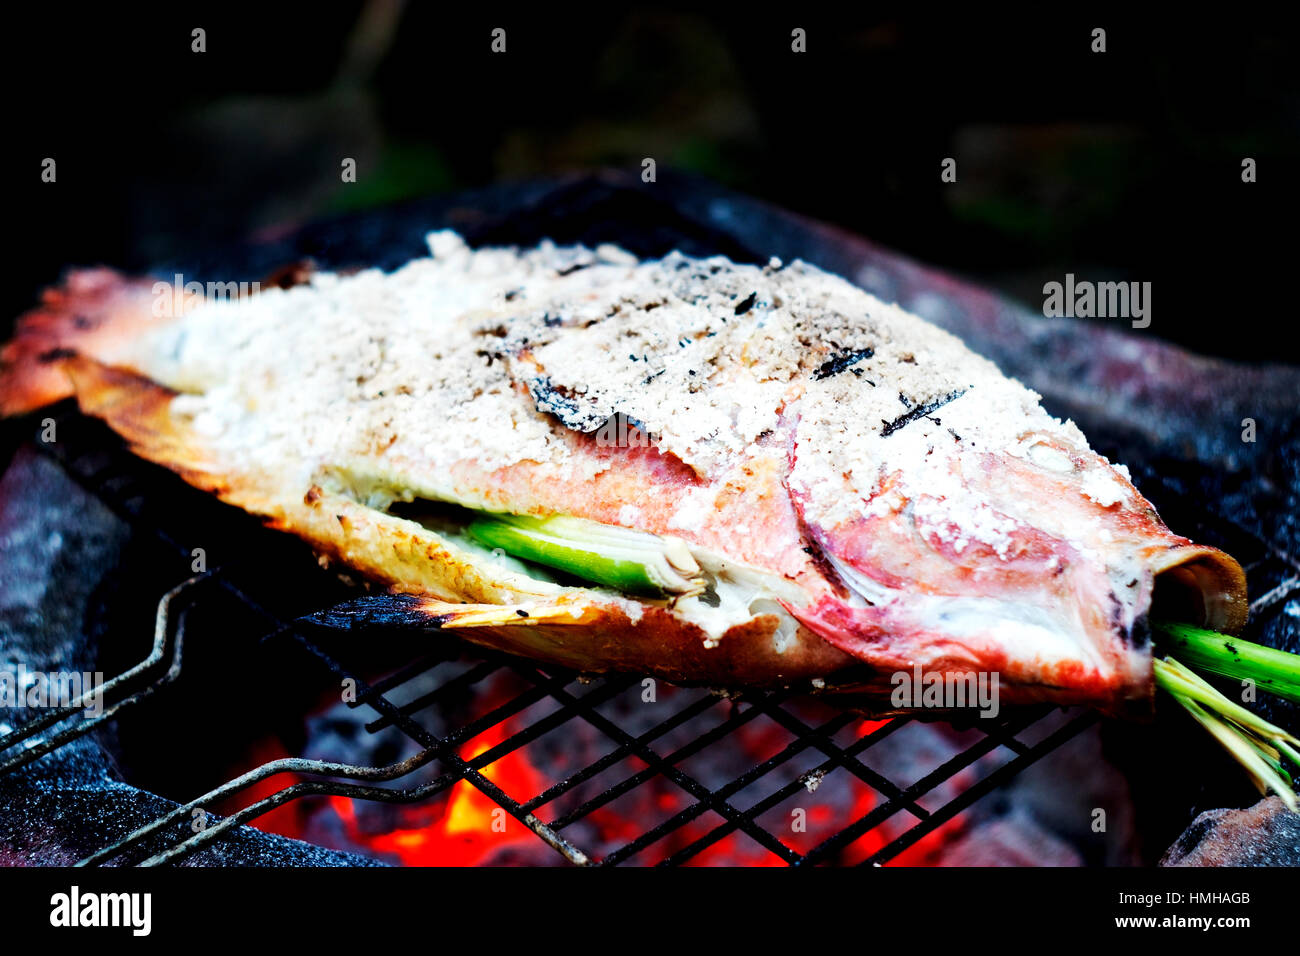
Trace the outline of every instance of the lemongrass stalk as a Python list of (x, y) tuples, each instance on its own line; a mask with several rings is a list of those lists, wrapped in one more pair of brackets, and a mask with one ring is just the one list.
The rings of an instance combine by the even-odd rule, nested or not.
[(1179, 698), (1180, 702), (1196, 720), (1212, 734), (1246, 770), (1262, 794), (1271, 789), (1293, 813), (1300, 808), (1300, 803), (1288, 780), (1282, 777), (1265, 757), (1261, 755), (1248, 737), (1242, 734), (1195, 702)]
[(1172, 658), (1152, 661), (1156, 671), (1157, 683), (1169, 691), (1202, 704), (1218, 714), (1267, 739), (1283, 741), (1294, 744), (1300, 744), (1298, 740), (1286, 730), (1273, 724), (1225, 696), (1207, 682)]
[(1200, 675), (1170, 656), (1166, 656), (1165, 661), (1187, 682), (1194, 687), (1202, 702), (1223, 713), (1226, 718), (1242, 725), (1245, 729), (1275, 742), (1284, 740), (1300, 745), (1300, 739), (1289, 731), (1271, 723), (1220, 692)]
[(540, 517), (498, 514), (484, 514), (470, 523), (466, 530), (473, 539), (490, 548), (499, 548), (511, 555), (564, 571), (583, 579), (628, 593), (651, 597), (679, 596), (701, 592), (703, 585), (699, 568), (683, 541), (567, 516)]
[(1296, 740), (1287, 732), (1234, 703), (1173, 659), (1152, 661), (1156, 684), (1167, 692), (1222, 745), (1247, 772), (1262, 792), (1272, 789), (1293, 812), (1300, 808), (1290, 776), (1280, 762), (1280, 755), (1284, 753), (1291, 759), (1296, 752), (1288, 746)]
[(1281, 754), (1287, 758), (1293, 766), (1300, 768), (1300, 751), (1289, 745), (1286, 741), (1274, 740), (1273, 742)]
[(1251, 680), (1261, 689), (1295, 702), (1300, 702), (1300, 656), (1193, 626), (1167, 622), (1155, 621), (1151, 624), (1161, 638), (1159, 642), (1164, 650), (1177, 655), (1179, 660), (1196, 669), (1232, 678)]

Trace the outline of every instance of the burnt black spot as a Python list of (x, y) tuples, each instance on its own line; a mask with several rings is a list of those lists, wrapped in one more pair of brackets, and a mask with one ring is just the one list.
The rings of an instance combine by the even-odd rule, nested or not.
[[(875, 350), (867, 347), (866, 349), (845, 351), (838, 354), (827, 360), (814, 371), (812, 376), (814, 380), (823, 380), (846, 370), (860, 362), (873, 356)], [(855, 374), (859, 374), (861, 370), (854, 369)]]
[(940, 398), (913, 408), (906, 397), (900, 394), (900, 400), (911, 410), (891, 422), (883, 422), (882, 437), (886, 437), (915, 421), (923, 417), (964, 395), (968, 389), (955, 390)]
[(648, 435), (649, 431), (644, 422), (620, 412), (616, 412), (614, 416), (610, 416), (615, 420), (616, 424), (621, 421), (630, 429), (635, 429)]
[(519, 617), (524, 618), (528, 618), (529, 616), (528, 611), (521, 609), (516, 609), (516, 613)]
[(601, 412), (594, 402), (581, 393), (567, 386), (555, 384), (547, 377), (541, 376), (527, 381), (527, 386), (538, 410), (553, 416), (568, 429), (584, 434), (591, 434), (600, 431), (611, 419), (616, 417)]
[(523, 290), (521, 288), (508, 290), (504, 295), (505, 301), (512, 301), (520, 295)]
[(557, 271), (557, 275), (561, 277), (567, 276), (582, 270), (593, 264), (588, 262), (575, 263)]
[(409, 595), (369, 595), (316, 612), (302, 619), (312, 625), (330, 629), (351, 630), (375, 628), (417, 628), (440, 627), (450, 615), (430, 615), (419, 598)]
[[(1148, 617), (1144, 615), (1135, 620), (1131, 628), (1126, 630), (1119, 626), (1115, 627), (1122, 639), (1128, 643), (1135, 650), (1143, 650), (1152, 643), (1152, 635)], [(1113, 625), (1121, 621), (1123, 616), (1119, 600), (1115, 595), (1111, 595), (1112, 612), (1111, 617)]]
[(579, 403), (575, 394), (568, 387), (553, 384), (550, 379), (544, 376), (529, 380), (527, 384), (538, 410), (553, 415), (567, 427), (584, 433), (595, 430), (603, 423), (603, 418), (595, 418), (592, 412)]
[(736, 305), (733, 312), (737, 316), (742, 315), (749, 311), (754, 305), (756, 301), (756, 292), (751, 292), (749, 296)]
[(49, 363), (65, 359), (74, 357), (78, 354), (75, 350), (63, 347), (57, 347), (41, 353), (38, 357), (39, 361), (43, 363)]

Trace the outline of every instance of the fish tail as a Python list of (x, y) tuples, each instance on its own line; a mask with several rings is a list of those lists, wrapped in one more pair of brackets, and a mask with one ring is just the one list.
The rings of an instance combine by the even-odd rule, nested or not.
[(40, 305), (18, 319), (13, 338), (0, 349), (0, 418), (20, 415), (72, 396), (76, 389), (67, 364), (81, 356), (110, 364), (115, 345), (133, 334), (138, 324), (157, 320), (150, 306), (151, 282), (127, 279), (107, 268), (72, 270), (61, 284), (44, 291)]

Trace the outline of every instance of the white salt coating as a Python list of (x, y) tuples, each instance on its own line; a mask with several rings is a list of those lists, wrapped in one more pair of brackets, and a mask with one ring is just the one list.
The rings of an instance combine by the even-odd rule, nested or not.
[(1112, 477), (1099, 470), (1093, 470), (1086, 474), (1082, 481), (1081, 489), (1082, 493), (1103, 507), (1108, 507), (1125, 501), (1128, 496), (1127, 489)]
[[(910, 506), (918, 525), (959, 552), (977, 542), (1003, 557), (1021, 515), (1014, 503), (994, 508), (973, 481), (990, 453), (1011, 455), (1049, 473), (1067, 475), (1082, 466), (1082, 490), (1101, 506), (1122, 502), (1126, 491), (1103, 462), (1076, 466), (1088, 444), (1075, 426), (1049, 417), (1034, 394), (936, 327), (803, 262), (754, 266), (674, 255), (644, 264), (615, 247), (470, 250), (456, 233), (444, 231), (429, 235), (430, 254), (391, 273), (317, 274), (307, 285), (231, 301), (203, 302), (180, 322), (161, 324), (127, 358), (150, 377), (185, 393), (172, 405), (202, 436), (237, 461), (278, 471), (304, 488), (328, 473), (377, 508), (397, 493), (476, 503), (485, 492), (455, 476), (453, 465), (468, 460), (487, 470), (527, 461), (582, 469), (589, 478), (610, 465), (594, 456), (573, 456), (565, 428), (591, 432), (617, 412), (636, 422), (658, 445), (704, 477), (723, 475), (763, 446), (794, 458), (788, 481), (810, 521), (829, 528), (864, 515), (888, 516)], [(710, 515), (717, 484), (684, 493), (670, 525), (688, 536)], [(1056, 529), (1095, 543), (1095, 532), (1073, 527)], [(635, 507), (619, 515), (634, 526)]]
[(698, 530), (711, 510), (716, 491), (710, 488), (687, 489), (681, 496), (679, 506), (669, 521), (669, 527), (689, 532)]

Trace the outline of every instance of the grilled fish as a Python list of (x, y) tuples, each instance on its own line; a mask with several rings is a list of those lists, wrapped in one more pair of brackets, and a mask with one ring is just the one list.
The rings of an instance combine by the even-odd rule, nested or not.
[[(618, 670), (731, 687), (804, 683), (888, 698), (896, 673), (998, 674), (1001, 701), (1085, 704), (1113, 713), (1147, 712), (1153, 691), (1148, 615), (1154, 603), (1177, 602), (1182, 619), (1233, 632), (1246, 620), (1244, 572), (1230, 556), (1170, 532), (1123, 468), (1093, 452), (1076, 425), (1049, 416), (1033, 393), (942, 330), (802, 261), (754, 266), (674, 254), (643, 263), (617, 247), (470, 248), (452, 231), (431, 233), (429, 254), (391, 273), (315, 274), (304, 284), (228, 300), (100, 270), (74, 271), (21, 321), (0, 366), (0, 412), (14, 416), (69, 396), (121, 434), (138, 454), (312, 544), (319, 554), (385, 586), (403, 612), (488, 646), (591, 672)], [(649, 591), (621, 585), (623, 578), (577, 580), (474, 530), (482, 516), (513, 516), (496, 530), (527, 537), (551, 515), (582, 523), (619, 555), (650, 539), (663, 547)]]

